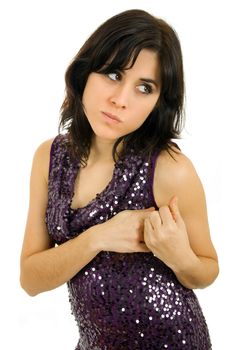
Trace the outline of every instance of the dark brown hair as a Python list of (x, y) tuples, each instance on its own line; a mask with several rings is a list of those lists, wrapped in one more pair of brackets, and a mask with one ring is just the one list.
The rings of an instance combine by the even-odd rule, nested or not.
[(145, 121), (137, 130), (118, 139), (113, 148), (113, 156), (115, 160), (117, 145), (123, 140), (123, 147), (122, 154), (130, 148), (136, 151), (149, 156), (157, 150), (170, 150), (173, 139), (179, 138), (183, 125), (184, 116), (183, 112), (184, 94), (184, 85), (182, 55), (180, 44), (177, 34), (164, 20), (157, 18), (142, 10), (135, 9), (123, 12), (112, 17), (102, 24), (89, 38), (84, 44), (67, 69), (65, 77), (66, 87), (66, 96), (61, 108), (61, 117), (59, 130), (64, 129), (68, 132), (72, 153), (85, 165), (89, 155), (93, 131), (84, 112), (82, 101), (83, 92), (90, 72), (96, 72), (106, 74), (118, 70), (123, 70), (129, 64), (133, 65), (138, 55), (142, 49), (148, 49), (156, 52), (159, 58), (161, 77), (161, 90), (159, 98), (154, 108)]

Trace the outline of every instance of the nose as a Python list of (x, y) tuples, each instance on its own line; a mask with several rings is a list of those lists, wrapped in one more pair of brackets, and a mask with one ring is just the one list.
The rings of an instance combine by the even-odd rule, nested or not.
[(111, 102), (115, 107), (124, 109), (128, 107), (130, 96), (129, 88), (125, 85), (123, 85), (116, 87), (116, 88), (112, 94), (111, 98)]

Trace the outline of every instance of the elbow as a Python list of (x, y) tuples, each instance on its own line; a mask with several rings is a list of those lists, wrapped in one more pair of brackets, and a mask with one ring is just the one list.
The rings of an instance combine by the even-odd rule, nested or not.
[(219, 274), (219, 266), (218, 261), (214, 260), (213, 269), (209, 285), (211, 285), (217, 278)]
[(201, 263), (205, 263), (205, 265), (208, 260), (208, 264), (205, 267), (195, 271), (195, 273), (191, 274), (176, 274), (176, 276), (180, 283), (185, 287), (189, 289), (203, 289), (211, 285), (216, 279), (219, 273), (219, 266), (217, 261), (213, 259), (208, 259), (204, 258)]
[(212, 269), (210, 271), (209, 277), (206, 284), (202, 287), (201, 287), (202, 289), (207, 287), (214, 283), (214, 282), (217, 278), (219, 274), (219, 265), (217, 260), (213, 259), (212, 260), (212, 264), (211, 264)]
[(21, 287), (29, 296), (33, 297), (39, 294), (30, 284), (27, 280), (23, 275), (23, 273), (21, 273), (20, 278), (20, 283)]
[(35, 273), (31, 268), (30, 263), (29, 265), (27, 261), (21, 261), (20, 272), (20, 277), (19, 279), (20, 285), (22, 288), (29, 296), (33, 297), (39, 294), (40, 291), (36, 288), (36, 283), (35, 283), (37, 279), (35, 275)]
[(193, 289), (203, 289), (212, 285), (217, 278), (219, 274), (219, 265), (217, 260), (212, 259), (211, 270), (207, 278), (200, 282), (200, 284), (197, 283), (196, 286), (193, 287)]

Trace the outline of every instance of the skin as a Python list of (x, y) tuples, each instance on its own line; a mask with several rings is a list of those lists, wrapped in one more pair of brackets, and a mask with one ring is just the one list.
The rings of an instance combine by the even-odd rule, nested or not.
[[(152, 252), (173, 270), (180, 282), (188, 288), (203, 288), (212, 283), (218, 274), (218, 265), (217, 256), (210, 237), (204, 191), (199, 178), (190, 160), (181, 152), (173, 154), (175, 160), (165, 151), (160, 153), (156, 166), (153, 187), (154, 196), (159, 209), (149, 208), (142, 210), (126, 210), (119, 213), (104, 223), (91, 227), (75, 238), (57, 247), (52, 247), (44, 220), (48, 197), (48, 175), (50, 151), (52, 140), (48, 140), (38, 147), (33, 160), (30, 185), (30, 203), (21, 256), (21, 284), (28, 294), (33, 296), (39, 293), (56, 288), (70, 279), (96, 256), (101, 250), (127, 253), (136, 252)], [(106, 187), (112, 176), (114, 165), (111, 153), (114, 142), (119, 137), (135, 130), (143, 123), (159, 98), (160, 88), (159, 62), (155, 53), (148, 50), (142, 50), (132, 68), (118, 74), (114, 72), (108, 75), (90, 73), (83, 95), (83, 102), (87, 117), (94, 131), (94, 135), (87, 166), (80, 169), (76, 181), (72, 207), (84, 206)], [(114, 122), (108, 115), (109, 113), (120, 120)], [(155, 82), (150, 84), (144, 80), (149, 79)]]
[[(139, 55), (132, 69), (126, 70), (120, 73), (113, 73), (106, 75), (95, 73), (90, 73), (83, 95), (83, 102), (86, 114), (90, 124), (95, 134), (95, 143), (92, 148), (98, 149), (99, 142), (105, 142), (109, 144), (107, 151), (111, 155), (111, 148), (116, 139), (137, 129), (143, 124), (149, 114), (153, 109), (159, 97), (160, 92), (159, 81), (159, 62), (156, 54), (147, 50), (143, 50)], [(101, 112), (111, 113), (119, 118), (122, 122), (113, 124), (111, 121), (104, 118)], [(157, 85), (140, 80), (143, 78), (149, 78), (157, 82)], [(102, 151), (101, 149), (101, 156), (103, 157)], [(148, 92), (152, 89), (151, 93)]]
[(203, 288), (212, 283), (219, 273), (217, 254), (211, 240), (208, 222), (207, 210), (205, 196), (202, 184), (191, 162), (183, 153), (173, 154), (175, 160), (170, 157), (167, 152), (162, 152), (158, 160), (155, 173), (154, 184), (154, 194), (159, 210), (153, 212), (145, 222), (144, 238), (147, 245), (156, 256), (165, 262), (175, 273), (179, 281), (188, 288)]

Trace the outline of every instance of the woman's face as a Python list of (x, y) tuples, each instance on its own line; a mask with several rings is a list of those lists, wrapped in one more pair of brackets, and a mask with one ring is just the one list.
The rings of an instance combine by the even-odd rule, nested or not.
[(95, 135), (102, 139), (109, 140), (115, 140), (138, 129), (143, 123), (153, 109), (159, 97), (160, 91), (160, 76), (158, 55), (155, 52), (144, 49), (139, 54), (132, 68), (121, 71), (114, 71), (108, 74), (96, 73), (91, 73), (88, 78), (84, 91), (82, 100), (86, 115)]

